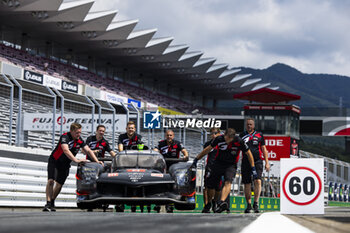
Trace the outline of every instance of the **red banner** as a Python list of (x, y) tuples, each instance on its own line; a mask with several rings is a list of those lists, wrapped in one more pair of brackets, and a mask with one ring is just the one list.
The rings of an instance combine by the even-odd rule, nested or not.
[(278, 161), (282, 158), (290, 158), (290, 145), (291, 147), (290, 137), (282, 136), (264, 136), (265, 140), (265, 144), (268, 152), (268, 159)]

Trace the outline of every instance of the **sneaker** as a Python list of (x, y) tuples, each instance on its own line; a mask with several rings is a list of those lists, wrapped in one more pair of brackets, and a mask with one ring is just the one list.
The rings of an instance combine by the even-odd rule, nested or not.
[(228, 209), (228, 206), (227, 202), (223, 201), (219, 201), (217, 204), (217, 206), (215, 210), (215, 213), (219, 213), (223, 212), (223, 211)]
[(253, 205), (254, 213), (260, 213), (258, 206), (258, 205), (253, 204), (255, 205)]
[(245, 213), (251, 213), (252, 209), (251, 205), (248, 205), (248, 206), (244, 212)]
[(42, 211), (45, 212), (50, 212), (51, 210), (51, 204), (46, 204), (43, 209)]
[(50, 208), (51, 212), (56, 212), (55, 205), (53, 205), (51, 204)]
[(202, 211), (202, 213), (210, 213), (211, 205), (212, 207), (211, 203), (207, 203), (204, 207)]

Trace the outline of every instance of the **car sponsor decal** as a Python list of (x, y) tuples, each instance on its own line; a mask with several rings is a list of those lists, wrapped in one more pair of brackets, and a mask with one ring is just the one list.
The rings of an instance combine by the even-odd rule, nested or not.
[(147, 170), (143, 169), (127, 169), (127, 172), (144, 172)]
[(119, 176), (119, 173), (108, 173), (108, 177), (112, 177)]
[(154, 177), (164, 177), (164, 175), (159, 173), (151, 173), (151, 176)]
[[(131, 172), (129, 173), (128, 174), (129, 178), (131, 182), (136, 182), (143, 178), (143, 177), (145, 173), (141, 172)], [(138, 170), (137, 168), (136, 170)]]

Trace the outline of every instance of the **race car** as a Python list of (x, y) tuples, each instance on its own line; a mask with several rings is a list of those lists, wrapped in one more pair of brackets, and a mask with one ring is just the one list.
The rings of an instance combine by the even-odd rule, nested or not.
[[(178, 210), (191, 210), (195, 209), (195, 195), (196, 169), (191, 167), (191, 163), (181, 162), (183, 159), (169, 159), (168, 164), (175, 163), (168, 168), (166, 166), (166, 162), (163, 156), (155, 151), (149, 150), (138, 151), (136, 150), (128, 150), (119, 153), (111, 162), (105, 162), (105, 166), (92, 162), (79, 164), (77, 170), (76, 176), (77, 180), (77, 206), (82, 209), (86, 209), (90, 210), (98, 208), (106, 209), (109, 204), (124, 204), (134, 206), (138, 205), (143, 206), (148, 206), (148, 212), (151, 204), (162, 205), (172, 204)], [(133, 213), (136, 210), (132, 209)]]

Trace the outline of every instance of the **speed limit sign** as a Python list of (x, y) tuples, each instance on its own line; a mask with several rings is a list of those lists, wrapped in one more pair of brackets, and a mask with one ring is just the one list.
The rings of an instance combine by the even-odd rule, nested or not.
[(281, 159), (281, 179), (280, 183), (281, 191), (280, 189), (281, 199), (281, 214), (324, 214), (324, 175), (324, 159)]

